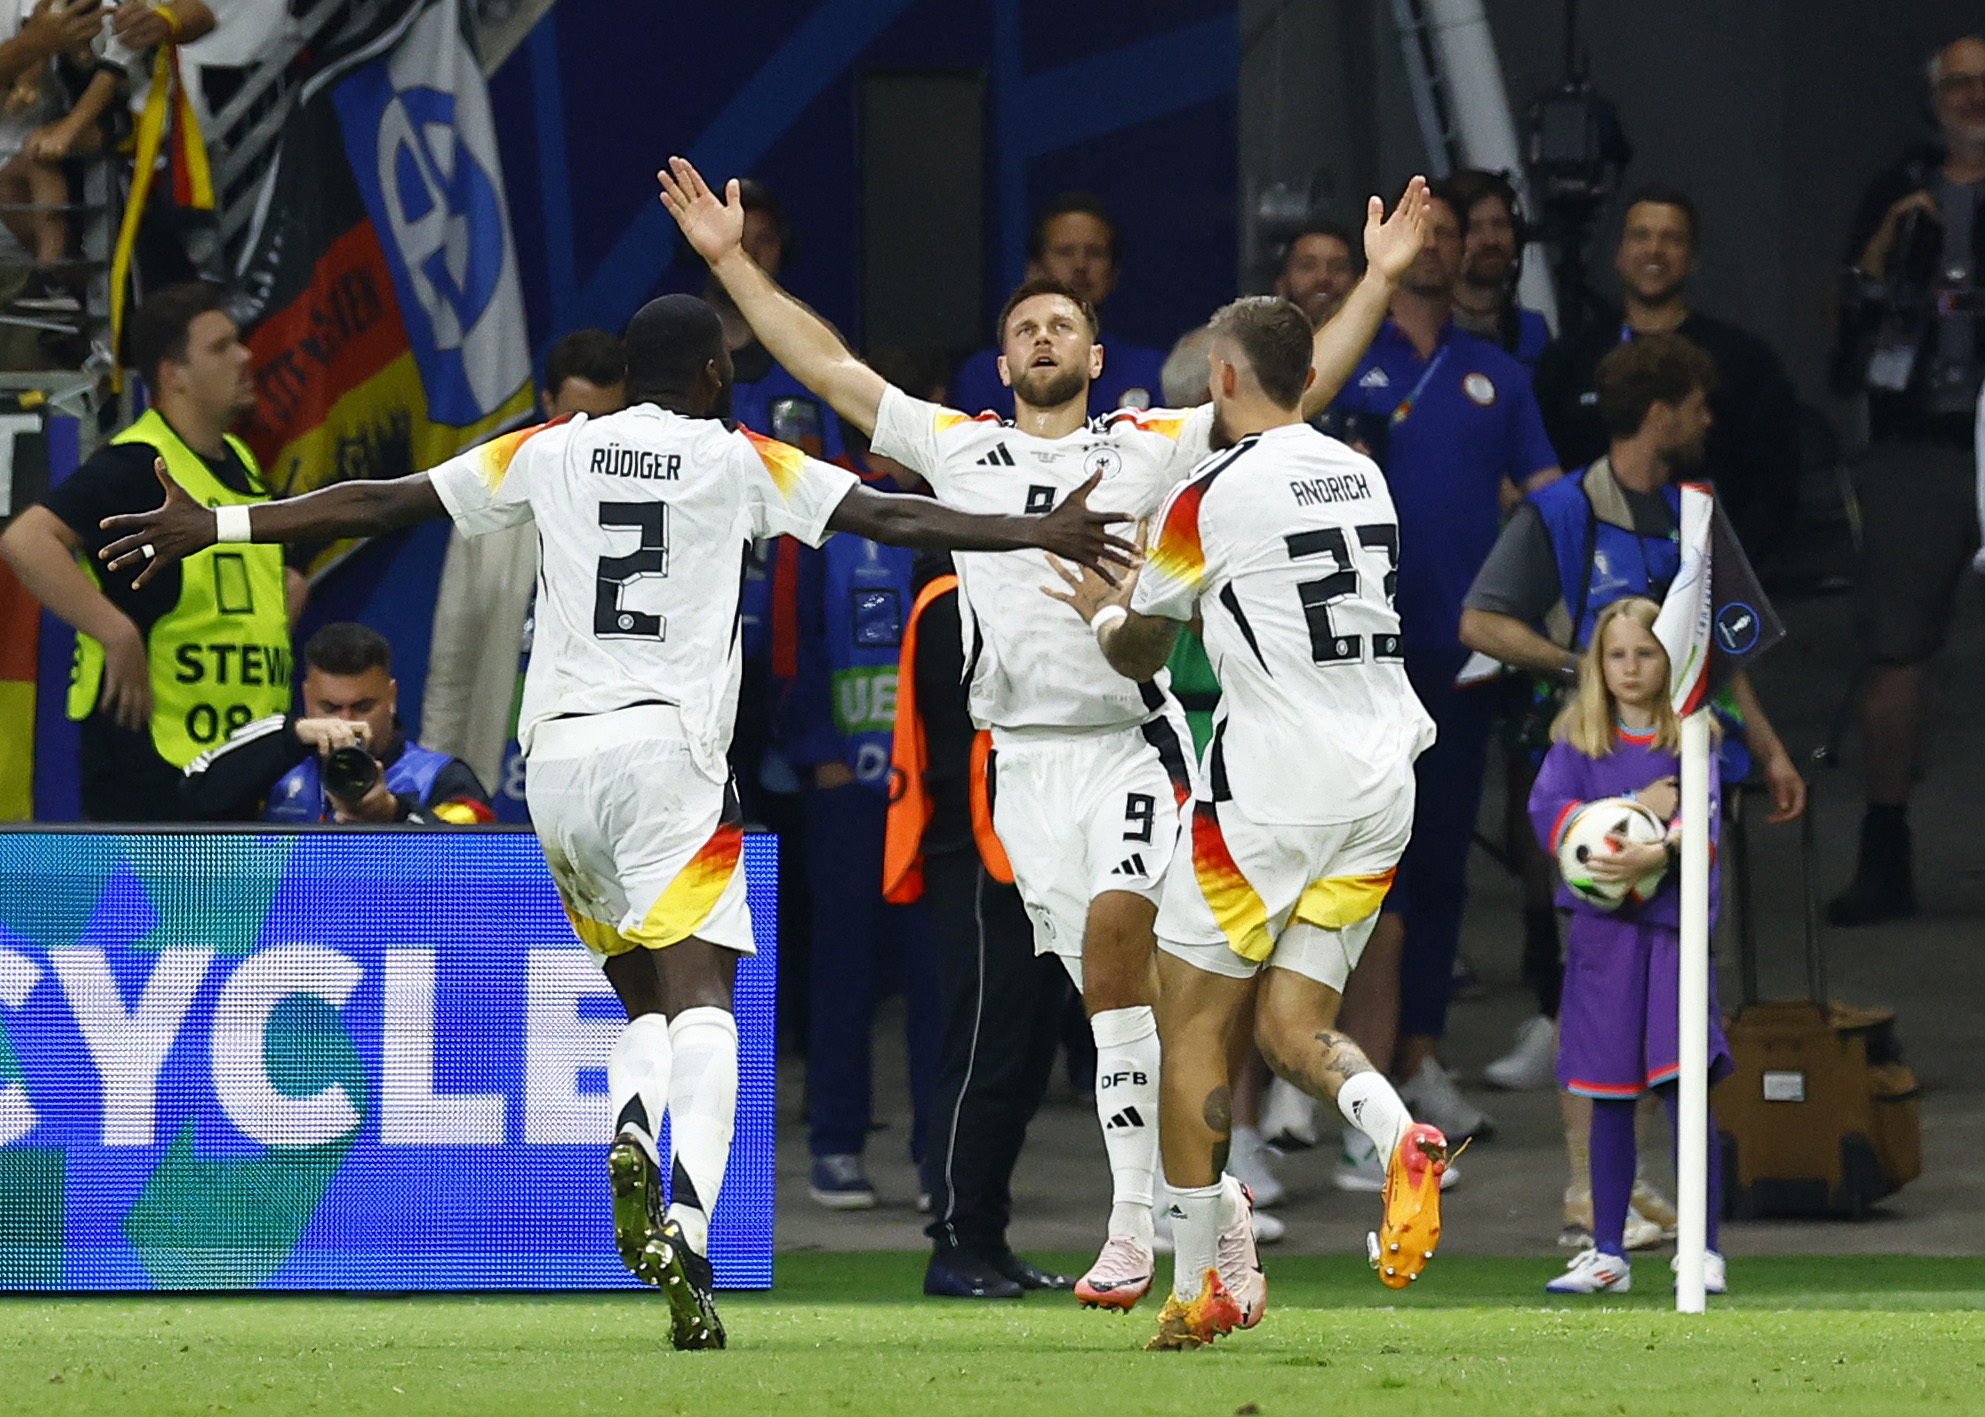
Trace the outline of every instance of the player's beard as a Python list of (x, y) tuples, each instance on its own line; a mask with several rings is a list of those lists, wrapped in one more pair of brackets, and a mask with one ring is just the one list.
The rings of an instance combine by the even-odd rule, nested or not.
[(1686, 443), (1673, 446), (1663, 450), (1662, 457), (1672, 481), (1680, 480), (1700, 470), (1705, 457), (1705, 443), (1703, 437), (1698, 437)]
[(1055, 367), (1044, 370), (1023, 369), (1013, 381), (1013, 388), (1017, 400), (1037, 409), (1056, 408), (1075, 400), (1082, 395), (1088, 382), (1085, 373), (1075, 369)]

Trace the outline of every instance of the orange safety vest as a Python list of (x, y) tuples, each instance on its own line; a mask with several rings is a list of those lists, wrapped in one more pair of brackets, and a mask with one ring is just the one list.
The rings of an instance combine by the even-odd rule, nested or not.
[[(923, 777), (928, 764), (924, 725), (917, 706), (915, 664), (918, 630), (922, 614), (931, 602), (957, 588), (956, 574), (935, 577), (919, 593), (912, 606), (901, 647), (892, 751), (891, 798), (887, 816), (883, 873), (883, 898), (900, 905), (920, 899), (923, 891), (923, 837), (934, 811)], [(975, 736), (972, 753), (970, 798), (974, 837), (985, 868), (996, 881), (1011, 885), (1014, 876), (1006, 854), (993, 828), (988, 776), (991, 747), (990, 733), (981, 729)]]

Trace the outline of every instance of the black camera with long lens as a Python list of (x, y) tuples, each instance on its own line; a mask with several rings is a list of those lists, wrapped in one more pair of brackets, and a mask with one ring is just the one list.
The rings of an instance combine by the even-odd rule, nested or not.
[(365, 748), (354, 746), (342, 746), (332, 750), (324, 762), (321, 775), (325, 790), (332, 796), (348, 801), (357, 801), (367, 795), (379, 780), (379, 765)]

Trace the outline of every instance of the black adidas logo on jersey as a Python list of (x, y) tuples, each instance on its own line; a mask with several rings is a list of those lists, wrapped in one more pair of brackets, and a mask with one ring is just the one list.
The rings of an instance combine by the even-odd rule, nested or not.
[(1143, 877), (1146, 873), (1146, 868), (1141, 858), (1141, 854), (1134, 854), (1122, 862), (1110, 872), (1110, 876)]
[(1127, 1107), (1113, 1115), (1105, 1125), (1105, 1130), (1140, 1128), (1146, 1124), (1135, 1106)]
[(1015, 461), (1005, 444), (1000, 444), (984, 456), (974, 462), (976, 466), (1016, 466)]

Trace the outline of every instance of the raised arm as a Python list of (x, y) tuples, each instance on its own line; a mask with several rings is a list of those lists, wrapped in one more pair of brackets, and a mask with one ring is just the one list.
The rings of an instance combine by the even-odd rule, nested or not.
[[(426, 472), (384, 481), (350, 481), (301, 496), (238, 509), (250, 521), (248, 540), (256, 542), (330, 541), (353, 536), (373, 536), (420, 521), (438, 519), (448, 514)], [(203, 507), (167, 476), (162, 458), (154, 465), (165, 496), (162, 505), (150, 512), (109, 517), (102, 524), (105, 530), (123, 533), (98, 553), (111, 572), (137, 568), (133, 588), (142, 587), (160, 569), (218, 542), (217, 510)]]
[(1040, 548), (1090, 567), (1130, 566), (1136, 550), (1134, 544), (1104, 530), (1122, 516), (1088, 509), (1086, 499), (1101, 478), (1099, 472), (1046, 515), (982, 515), (959, 512), (925, 496), (876, 492), (862, 485), (851, 489), (828, 518), (827, 527), (885, 543), (921, 549), (965, 551), (997, 551)]
[(736, 179), (730, 181), (721, 201), (685, 158), (673, 157), (657, 175), (662, 188), (661, 198), (692, 247), (703, 257), (766, 349), (781, 366), (829, 403), (841, 417), (870, 435), (874, 430), (886, 381), (854, 355), (825, 321), (789, 295), (744, 252), (741, 243), (745, 216)]
[(1428, 235), (1431, 200), (1424, 176), (1413, 177), (1390, 217), (1385, 216), (1382, 198), (1370, 196), (1363, 238), (1368, 270), (1337, 312), (1314, 336), (1312, 366), (1315, 377), (1302, 399), (1301, 415), (1306, 420), (1316, 417), (1336, 396), (1358, 365), (1385, 317), (1397, 281), (1412, 264)]

